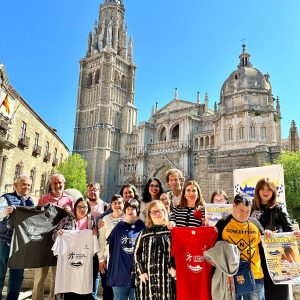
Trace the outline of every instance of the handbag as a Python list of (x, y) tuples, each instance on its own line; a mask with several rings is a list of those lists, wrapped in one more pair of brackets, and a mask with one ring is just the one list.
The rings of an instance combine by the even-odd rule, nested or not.
[(250, 256), (248, 261), (240, 259), (239, 267), (238, 271), (234, 276), (235, 294), (238, 295), (242, 295), (254, 292), (255, 288), (255, 281), (251, 268), (251, 250), (249, 229), (249, 221), (248, 224), (248, 230), (249, 244)]
[(237, 295), (241, 295), (250, 293), (254, 291), (255, 289), (255, 281), (251, 268), (251, 261), (246, 261), (241, 259), (240, 262), (238, 272), (234, 276), (235, 294)]

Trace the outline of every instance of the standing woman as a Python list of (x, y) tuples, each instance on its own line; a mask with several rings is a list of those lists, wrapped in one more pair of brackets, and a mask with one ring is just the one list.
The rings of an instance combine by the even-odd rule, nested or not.
[(147, 208), (150, 202), (154, 200), (158, 200), (160, 199), (160, 195), (163, 193), (163, 189), (161, 181), (156, 177), (151, 177), (148, 181), (144, 188), (143, 194), (140, 205), (140, 213), (141, 211), (139, 218), (143, 221), (145, 222), (146, 218), (146, 214)]
[(200, 187), (196, 181), (191, 180), (186, 182), (185, 183), (181, 194), (180, 199), (179, 205), (174, 208), (171, 214), (170, 219), (175, 227), (196, 227), (205, 225), (205, 213), (204, 202), (201, 191)]
[(218, 190), (214, 192), (213, 193), (211, 196), (211, 200), (210, 202), (214, 204), (228, 204), (229, 202), (228, 196), (227, 195), (225, 191), (221, 190)]
[(133, 259), (133, 252), (136, 239), (140, 231), (145, 227), (144, 222), (138, 219), (139, 209), (139, 202), (135, 199), (131, 199), (124, 203), (124, 209), (125, 217), (124, 221), (121, 221), (115, 226), (107, 240), (109, 247), (109, 261), (107, 275), (107, 284), (112, 287), (115, 300), (134, 300), (134, 291), (132, 279)]
[[(97, 234), (97, 228), (96, 223), (93, 217), (89, 214), (91, 210), (90, 206), (89, 201), (83, 198), (79, 198), (75, 203), (74, 208), (74, 214), (70, 213), (68, 216), (61, 220), (53, 234), (53, 240), (55, 241), (58, 235), (63, 235), (65, 230), (82, 230), (89, 229), (94, 231), (94, 234)], [(78, 294), (71, 292), (56, 295), (56, 299), (72, 300), (79, 299), (92, 300), (93, 298), (92, 294), (93, 280), (93, 266), (93, 260), (92, 258), (89, 260), (91, 264), (90, 267), (91, 274), (85, 274), (85, 278), (64, 278), (60, 278), (61, 275), (58, 268), (57, 268), (55, 284), (59, 284), (59, 287), (63, 289), (68, 289), (68, 285), (70, 285), (65, 282), (78, 282), (78, 280), (83, 281), (86, 279), (87, 281), (91, 280), (90, 284), (91, 292), (90, 294)], [(63, 282), (66, 284), (61, 284)], [(86, 283), (89, 285), (89, 282)]]
[[(251, 216), (255, 218), (260, 222), (264, 229), (270, 230), (274, 232), (292, 232), (293, 228), (287, 212), (284, 209), (284, 204), (278, 203), (277, 198), (276, 187), (274, 183), (268, 178), (263, 178), (258, 181), (255, 189), (253, 209), (251, 215)], [(261, 255), (262, 261), (262, 265), (264, 273), (265, 300), (278, 299), (288, 299), (288, 285), (275, 285), (272, 281), (269, 275), (266, 264), (264, 254)], [(298, 237), (299, 233), (298, 231), (294, 231), (295, 235)]]
[(140, 234), (136, 242), (134, 251), (135, 285), (135, 300), (156, 300), (156, 299), (171, 300), (175, 299), (175, 290), (174, 279), (176, 272), (173, 267), (175, 265), (171, 259), (170, 249), (171, 245), (171, 239), (170, 232), (167, 226), (168, 222), (168, 214), (164, 205), (160, 200), (155, 200), (150, 202), (147, 209), (146, 227)]
[(129, 200), (130, 199), (134, 199), (139, 200), (139, 195), (136, 188), (133, 184), (127, 183), (129, 184), (125, 184), (121, 187), (119, 195), (120, 194), (122, 196), (125, 202)]
[(98, 254), (99, 264), (99, 269), (101, 278), (101, 282), (103, 289), (103, 300), (113, 300), (113, 292), (111, 287), (107, 285), (107, 266), (109, 258), (108, 256), (109, 250), (107, 243), (107, 239), (113, 229), (119, 222), (124, 220), (125, 217), (123, 211), (124, 205), (124, 201), (121, 195), (115, 194), (111, 200), (111, 205), (112, 213), (109, 214), (103, 217), (101, 228), (99, 230), (99, 244), (100, 250)]

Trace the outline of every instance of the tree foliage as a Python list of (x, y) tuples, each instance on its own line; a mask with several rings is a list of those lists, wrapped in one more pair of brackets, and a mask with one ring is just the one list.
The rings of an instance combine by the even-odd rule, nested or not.
[(72, 188), (78, 189), (83, 195), (85, 194), (86, 190), (86, 182), (87, 178), (86, 177), (87, 161), (79, 154), (74, 153), (76, 154), (69, 155), (69, 156), (63, 163), (59, 164), (55, 171), (64, 175), (66, 182), (65, 189)]
[(287, 207), (290, 214), (293, 218), (299, 219), (300, 217), (299, 212), (300, 214), (300, 152), (282, 152), (279, 157), (275, 162), (277, 164), (282, 164), (284, 168), (285, 190)]

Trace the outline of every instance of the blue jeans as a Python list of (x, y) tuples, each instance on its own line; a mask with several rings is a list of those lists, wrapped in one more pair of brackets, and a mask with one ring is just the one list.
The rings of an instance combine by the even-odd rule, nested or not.
[(94, 300), (98, 300), (98, 292), (100, 277), (99, 267), (99, 263), (97, 255), (94, 255), (93, 260), (93, 290), (92, 295), (94, 299)]
[(242, 300), (240, 299), (247, 300), (265, 300), (264, 287), (264, 285), (263, 280), (255, 280), (255, 291), (252, 292), (252, 293), (236, 296), (235, 300)]
[(134, 300), (134, 288), (130, 288), (116, 287), (112, 287), (114, 296), (114, 300)]
[[(9, 269), (9, 274), (7, 291), (7, 295), (6, 299), (9, 300), (17, 300), (20, 292), (23, 279), (23, 275), (24, 271), (23, 269)], [(10, 246), (5, 242), (0, 241), (0, 293), (2, 298), (2, 292), (4, 284), (5, 276), (7, 272), (7, 265), (9, 256)]]

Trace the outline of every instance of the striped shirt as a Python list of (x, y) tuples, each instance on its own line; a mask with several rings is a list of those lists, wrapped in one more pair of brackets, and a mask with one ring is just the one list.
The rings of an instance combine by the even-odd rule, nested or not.
[(205, 218), (205, 212), (204, 207), (201, 211), (202, 215), (202, 219), (195, 218), (194, 213), (197, 210), (194, 208), (176, 206), (173, 210), (170, 216), (170, 220), (176, 223), (176, 227), (197, 227), (205, 225), (203, 221), (201, 220)]

